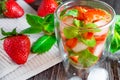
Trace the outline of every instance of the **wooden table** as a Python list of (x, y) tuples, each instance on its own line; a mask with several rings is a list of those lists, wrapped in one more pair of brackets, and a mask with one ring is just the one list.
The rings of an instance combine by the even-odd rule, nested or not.
[[(36, 75), (29, 79), (27, 80), (65, 80), (65, 73), (62, 63), (60, 63), (42, 72), (37, 75)], [(110, 80), (120, 80), (120, 62), (119, 64), (115, 61), (107, 61), (105, 67), (107, 70), (111, 72), (112, 73), (108, 76), (110, 76)], [(101, 0), (104, 1), (112, 6), (115, 10), (117, 14), (120, 14), (120, 0)], [(35, 9), (36, 11), (41, 0), (36, 0), (36, 2), (30, 5)]]

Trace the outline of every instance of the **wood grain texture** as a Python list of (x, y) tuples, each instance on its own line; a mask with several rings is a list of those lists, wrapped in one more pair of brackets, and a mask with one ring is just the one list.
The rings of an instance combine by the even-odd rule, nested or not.
[[(36, 75), (29, 79), (27, 80), (66, 80), (66, 76), (63, 65), (61, 64), (63, 63), (60, 63), (48, 69), (43, 72)], [(108, 70), (110, 74), (109, 73), (110, 79), (108, 80), (120, 80), (120, 62), (119, 64), (115, 61), (106, 60), (104, 67)], [(120, 14), (120, 0), (101, 0), (107, 3), (112, 6), (117, 14)], [(29, 4), (36, 10), (37, 10), (40, 2), (40, 0), (36, 0), (33, 4)]]

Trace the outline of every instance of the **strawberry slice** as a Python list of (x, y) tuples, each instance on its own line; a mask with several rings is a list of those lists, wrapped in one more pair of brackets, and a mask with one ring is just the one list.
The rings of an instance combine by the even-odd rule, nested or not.
[(111, 20), (111, 16), (108, 16), (109, 14), (103, 10), (99, 9), (90, 9), (84, 14), (86, 18), (86, 20), (84, 21), (89, 22), (93, 22), (98, 20), (102, 20), (109, 21)]
[(95, 36), (95, 39), (97, 43), (100, 43), (105, 41), (107, 34), (104, 34), (100, 36)]
[(76, 6), (75, 9), (77, 9), (79, 12), (79, 14), (77, 18), (80, 20), (85, 20), (86, 19), (85, 14), (87, 11), (87, 10), (92, 9), (84, 6), (83, 8), (83, 6), (79, 7), (81, 6)]
[(70, 56), (70, 58), (73, 62), (78, 63), (78, 57), (80, 56)]
[(83, 34), (83, 37), (86, 39), (91, 39), (93, 37), (94, 33), (92, 32), (87, 32)]
[(70, 48), (71, 48), (75, 47), (78, 41), (78, 39), (76, 38), (72, 38), (74, 39), (70, 39), (66, 41), (66, 45)]

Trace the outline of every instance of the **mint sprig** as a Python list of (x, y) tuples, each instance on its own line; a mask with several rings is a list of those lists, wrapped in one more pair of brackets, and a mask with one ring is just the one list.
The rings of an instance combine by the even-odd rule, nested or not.
[(43, 35), (36, 40), (32, 45), (31, 50), (33, 53), (41, 54), (50, 50), (55, 43), (56, 41), (55, 35), (53, 34), (55, 34), (54, 31), (54, 15), (52, 14), (50, 14), (44, 17), (45, 18), (41, 17), (40, 17), (36, 15), (30, 14), (26, 14), (26, 19), (28, 23), (28, 24), (31, 26), (25, 29), (20, 32), (22, 34), (34, 34), (43, 32), (45, 34)]
[(78, 62), (82, 65), (80, 66), (83, 66), (85, 68), (89, 67), (96, 63), (98, 61), (98, 57), (93, 55), (89, 50), (85, 50), (83, 51), (79, 54)]
[(116, 15), (116, 19), (114, 31), (114, 34), (111, 41), (110, 46), (110, 51), (113, 55), (114, 54), (118, 51), (120, 50), (120, 15)]
[[(71, 51), (68, 53), (70, 53), (69, 56), (78, 56), (78, 61), (81, 66), (81, 67), (86, 68), (87, 68), (93, 65), (97, 62), (99, 58), (91, 53), (88, 49), (86, 49), (78, 53), (75, 53)], [(71, 61), (72, 61), (72, 60), (71, 59)]]

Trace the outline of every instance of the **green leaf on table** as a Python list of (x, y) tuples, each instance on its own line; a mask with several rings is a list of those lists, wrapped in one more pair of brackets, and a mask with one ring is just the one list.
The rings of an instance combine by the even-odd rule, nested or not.
[(31, 48), (31, 51), (34, 53), (41, 54), (47, 51), (49, 51), (56, 41), (56, 37), (54, 36), (45, 35), (41, 37), (35, 42), (34, 42)]
[(54, 32), (54, 15), (52, 14), (47, 15), (44, 19), (44, 31), (47, 32), (51, 32), (49, 33)]
[(66, 38), (68, 38), (68, 39), (76, 37), (79, 33), (79, 29), (76, 27), (71, 26), (69, 27), (65, 27), (63, 30), (63, 32)]
[(31, 27), (27, 28), (21, 31), (20, 33), (25, 34), (33, 34), (42, 32), (42, 27)]
[(98, 61), (98, 57), (93, 55), (89, 50), (85, 50), (81, 52), (80, 52), (79, 56), (78, 61), (81, 65), (82, 66), (85, 68), (87, 68), (93, 65)]
[(44, 19), (36, 15), (30, 14), (26, 14), (26, 19), (28, 23), (31, 27), (42, 27), (43, 25), (43, 23)]
[(47, 24), (45, 25), (44, 26), (44, 31), (49, 32), (49, 33), (54, 32), (54, 24)]
[(50, 14), (44, 17), (44, 23), (54, 23), (54, 15), (52, 14)]

